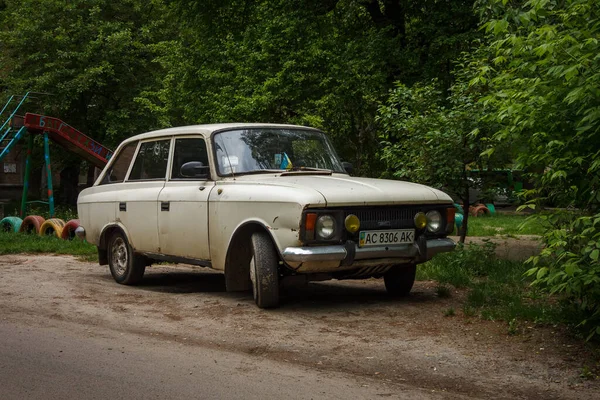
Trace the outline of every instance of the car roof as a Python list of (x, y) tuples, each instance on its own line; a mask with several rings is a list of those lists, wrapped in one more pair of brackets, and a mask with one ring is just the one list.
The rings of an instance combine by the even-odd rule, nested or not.
[(233, 129), (250, 128), (264, 128), (301, 129), (317, 131), (317, 129), (304, 126), (291, 125), (287, 124), (259, 123), (221, 123), (217, 124), (210, 124), (183, 126), (163, 129), (140, 134), (131, 137), (123, 141), (122, 145), (132, 141), (149, 139), (157, 137), (178, 135), (201, 134), (206, 137), (210, 137), (214, 132)]

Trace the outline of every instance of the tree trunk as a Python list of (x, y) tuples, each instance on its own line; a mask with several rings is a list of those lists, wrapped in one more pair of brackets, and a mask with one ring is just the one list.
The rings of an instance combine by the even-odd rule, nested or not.
[(469, 201), (469, 186), (467, 183), (464, 188), (463, 197), (463, 224), (461, 229), (459, 242), (464, 245), (467, 234), (468, 227), (469, 211), (470, 204)]

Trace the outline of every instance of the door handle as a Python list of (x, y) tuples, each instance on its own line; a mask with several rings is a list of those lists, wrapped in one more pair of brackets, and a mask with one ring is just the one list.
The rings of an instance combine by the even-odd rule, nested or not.
[(126, 203), (124, 202), (120, 202), (119, 205), (119, 211), (126, 211)]
[(170, 202), (161, 202), (161, 211), (169, 211), (170, 209)]

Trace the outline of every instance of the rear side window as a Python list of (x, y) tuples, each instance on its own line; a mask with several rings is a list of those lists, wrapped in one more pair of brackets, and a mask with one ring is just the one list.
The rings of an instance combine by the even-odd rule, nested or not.
[[(182, 138), (175, 140), (175, 144), (172, 169), (171, 174), (171, 179), (208, 179), (209, 175), (209, 169), (208, 156), (205, 139), (201, 138)], [(187, 174), (182, 170), (182, 166), (192, 162), (196, 162), (196, 170)]]
[(105, 174), (100, 184), (106, 184), (123, 182), (130, 165), (138, 143), (137, 141), (128, 144), (115, 156), (115, 160), (112, 164), (109, 171)]
[(140, 180), (161, 179), (165, 179), (166, 175), (170, 144), (170, 139), (146, 142), (141, 144), (128, 180)]

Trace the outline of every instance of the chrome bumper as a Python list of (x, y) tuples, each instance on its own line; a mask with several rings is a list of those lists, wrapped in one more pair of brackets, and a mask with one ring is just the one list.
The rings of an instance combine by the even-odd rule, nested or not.
[(415, 261), (423, 262), (428, 260), (438, 253), (452, 251), (456, 245), (454, 241), (445, 237), (444, 239), (438, 239), (422, 240), (417, 243), (385, 246), (377, 246), (360, 248), (351, 241), (344, 245), (318, 246), (310, 247), (288, 247), (283, 250), (282, 257), (284, 261), (296, 263), (328, 261), (339, 261), (343, 264), (349, 265), (355, 260), (363, 260), (385, 258), (415, 259)]

